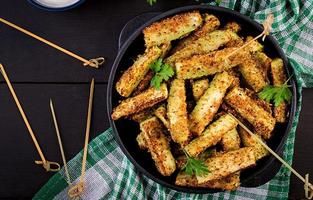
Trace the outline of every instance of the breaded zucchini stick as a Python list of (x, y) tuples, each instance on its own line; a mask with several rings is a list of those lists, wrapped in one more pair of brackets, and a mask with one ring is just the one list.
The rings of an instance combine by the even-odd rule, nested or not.
[(135, 90), (133, 91), (132, 96), (135, 96), (139, 94), (143, 91), (149, 87), (151, 79), (153, 78), (154, 74), (155, 73), (151, 70), (149, 70), (145, 76), (139, 83)]
[(153, 115), (154, 109), (152, 108), (147, 108), (149, 109), (145, 109), (139, 112), (134, 114), (129, 117), (130, 119), (139, 123), (147, 119), (152, 117)]
[(229, 57), (227, 63), (225, 60), (227, 56), (237, 48), (226, 48), (221, 50), (215, 51), (208, 54), (198, 55), (192, 56), (191, 58), (176, 62), (175, 66), (176, 70), (177, 78), (182, 79), (191, 79), (200, 78), (204, 76), (213, 75), (213, 74), (227, 70), (240, 64), (245, 60), (248, 55), (247, 51), (240, 51), (234, 55)]
[(173, 40), (175, 40), (181, 38), (185, 36), (189, 33), (198, 28), (202, 23), (202, 18), (199, 12), (197, 11), (192, 11), (194, 12), (190, 12), (176, 15), (175, 16), (164, 19), (158, 22), (156, 22), (147, 27), (143, 30), (145, 43), (147, 47), (158, 45), (165, 43), (169, 43)]
[(195, 157), (197, 156), (206, 149), (218, 143), (221, 139), (224, 134), (233, 129), (237, 126), (237, 121), (227, 114), (225, 114), (208, 126), (208, 128), (198, 137), (193, 140), (184, 148), (185, 150), (190, 156)]
[(236, 129), (237, 128), (234, 128), (223, 135), (221, 140), (221, 144), (223, 148), (223, 150), (227, 152), (227, 151), (236, 150), (240, 148), (240, 138), (238, 133)]
[(197, 103), (190, 115), (190, 123), (189, 128), (192, 133), (199, 136), (203, 131), (207, 125), (211, 122), (214, 116), (218, 110), (222, 102), (225, 95), (227, 89), (229, 88), (233, 81), (233, 76), (231, 76), (226, 72), (221, 73), (217, 74), (209, 85), (209, 87), (197, 102)]
[(243, 77), (248, 85), (256, 92), (258, 92), (268, 85), (268, 82), (264, 79), (264, 75), (260, 69), (258, 68), (256, 63), (255, 60), (253, 60), (251, 55), (249, 55), (245, 61), (241, 64), (240, 65), (239, 69)]
[[(283, 60), (279, 58), (275, 58), (271, 63), (271, 71), (273, 83), (274, 86), (279, 86), (285, 83), (287, 79), (284, 71), (284, 67)], [(275, 117), (277, 122), (283, 123), (286, 122), (287, 112), (287, 106), (286, 102), (282, 102), (278, 107), (274, 107), (274, 117)]]
[(151, 154), (152, 158), (153, 159), (158, 170), (163, 176), (170, 176), (176, 169), (175, 159), (174, 158), (170, 150), (169, 142), (165, 135), (164, 134), (164, 129), (162, 125), (158, 120), (156, 117), (153, 117), (140, 123), (140, 128), (141, 130), (144, 134), (144, 138), (146, 142), (148, 149)]
[(168, 92), (167, 87), (165, 83), (161, 84), (161, 85), (159, 90), (152, 87), (143, 92), (136, 96), (128, 98), (128, 99), (122, 101), (118, 106), (113, 109), (113, 112), (111, 116), (113, 120), (116, 120), (122, 117), (130, 115), (141, 111), (147, 108), (149, 108), (158, 103), (163, 101), (163, 100), (167, 99), (168, 95)]
[(144, 78), (148, 72), (149, 70), (149, 65), (159, 58), (162, 52), (161, 48), (157, 47), (158, 46), (153, 46), (153, 47), (146, 49), (145, 53), (144, 54), (139, 56), (132, 66), (127, 69), (122, 75), (116, 84), (116, 89), (119, 94), (124, 97), (126, 97), (130, 96), (133, 91), (135, 90), (138, 85)]
[(187, 107), (186, 100), (186, 93), (185, 84), (184, 80), (180, 79), (176, 79), (172, 81), (168, 100), (167, 111), (167, 115), (169, 120), (170, 130), (171, 138), (172, 136), (173, 141), (178, 143), (182, 146), (186, 145), (191, 135), (190, 134), (188, 127)]
[(169, 120), (167, 116), (167, 111), (165, 106), (163, 105), (159, 106), (154, 112), (155, 116), (160, 120), (167, 129), (169, 129)]
[(202, 37), (211, 32), (215, 30), (220, 26), (220, 22), (218, 18), (216, 16), (212, 15), (206, 13), (205, 15), (204, 13), (204, 22), (202, 26), (198, 29), (194, 31), (194, 33), (180, 41), (177, 45), (172, 52), (174, 53), (186, 47), (191, 44), (200, 37)]
[(202, 79), (196, 80), (191, 83), (192, 87), (192, 90), (193, 96), (196, 102), (197, 101), (200, 99), (200, 98), (205, 92), (208, 88), (209, 86), (209, 81), (206, 77), (205, 79)]
[(214, 180), (229, 176), (229, 175), (251, 166), (255, 165), (255, 159), (254, 155), (253, 148), (249, 147), (245, 147), (238, 150), (230, 151), (219, 156), (210, 158), (205, 161), (205, 165), (209, 168), (210, 173), (207, 174), (202, 176), (196, 176), (197, 179), (199, 184), (201, 184)]
[(256, 59), (257, 66), (261, 71), (264, 77), (264, 81), (265, 79), (268, 83), (269, 81), (268, 74), (272, 60), (263, 52), (257, 52), (253, 54), (253, 57), (255, 61)]
[[(263, 47), (264, 48), (262, 44), (257, 41), (254, 41), (250, 43), (246, 48), (249, 52), (253, 53), (256, 52), (263, 51)], [(246, 41), (246, 43), (253, 39), (253, 37), (252, 36), (248, 36), (246, 39), (245, 43)]]
[(148, 149), (147, 144), (144, 137), (144, 133), (142, 132), (141, 132), (137, 135), (136, 140), (138, 145), (140, 149), (144, 150)]
[(192, 43), (184, 48), (178, 51), (166, 59), (165, 58), (165, 62), (170, 64), (172, 65), (181, 60), (186, 59), (194, 55), (199, 54), (204, 54), (216, 50), (220, 47), (233, 40), (235, 40), (239, 38), (239, 36), (235, 33), (231, 31), (227, 30), (216, 30), (207, 34), (202, 37), (200, 37)]
[(233, 108), (254, 127), (257, 133), (261, 134), (264, 139), (269, 139), (273, 130), (275, 126), (275, 118), (272, 117), (271, 114), (266, 111), (261, 107), (251, 98), (246, 94), (242, 88), (238, 87), (234, 88), (226, 95), (225, 100), (228, 105), (229, 105)]
[(183, 172), (179, 172), (176, 178), (175, 184), (177, 185), (191, 187), (198, 187), (215, 189), (230, 190), (234, 190), (239, 187), (240, 183), (240, 175), (238, 174), (233, 174), (228, 176), (224, 178), (206, 182), (207, 183), (198, 184), (198, 182), (195, 175), (191, 176)]
[[(258, 160), (270, 154), (269, 153), (256, 139), (255, 139), (247, 132), (241, 127), (239, 127), (239, 132), (242, 143), (245, 147), (253, 147), (254, 155), (255, 155), (255, 159)], [(255, 136), (260, 137), (258, 138), (263, 139), (258, 135)], [(263, 142), (265, 142), (264, 140)]]
[(241, 30), (241, 26), (236, 22), (232, 21), (234, 22), (228, 22), (223, 28), (223, 30), (229, 30), (234, 32), (237, 33)]

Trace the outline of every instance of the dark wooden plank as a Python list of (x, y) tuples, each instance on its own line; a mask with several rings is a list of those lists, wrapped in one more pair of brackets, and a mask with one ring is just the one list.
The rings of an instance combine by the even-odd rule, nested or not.
[[(67, 158), (69, 159), (76, 155), (83, 147), (87, 112), (87, 106), (89, 94), (89, 84), (78, 84), (74, 85), (64, 84), (47, 84), (43, 85), (31, 84), (15, 84), (17, 96), (18, 95), (44, 153), (47, 160), (56, 161), (62, 163), (49, 105), (49, 98), (53, 98), (55, 108)], [(46, 183), (53, 174), (45, 172), (43, 168), (34, 164), (34, 160), (39, 158), (31, 139), (6, 85), (0, 84), (0, 97), (1, 101), (0, 108), (0, 130), (2, 136), (0, 142), (0, 156), (1, 160), (0, 175), (0, 198), (9, 197), (30, 197)], [(109, 124), (106, 111), (106, 84), (96, 84), (95, 89), (95, 94), (90, 137), (92, 139), (109, 127)]]
[[(313, 141), (312, 137), (313, 109), (312, 105), (313, 99), (313, 89), (303, 89), (303, 104), (299, 124), (297, 128), (295, 147), (294, 155), (293, 166), (303, 177), (306, 173), (310, 174), (310, 178), (311, 184), (313, 179), (313, 159), (312, 155), (313, 147), (312, 145)], [(291, 176), (290, 191), (290, 199), (300, 199), (304, 197), (303, 183), (296, 177), (293, 175)]]
[(118, 50), (118, 39), (120, 31), (127, 21), (142, 13), (147, 12), (167, 10), (174, 7), (185, 5), (188, 3), (195, 3), (195, 1), (181, 0), (172, 1), (160, 0), (156, 5), (152, 7), (147, 4), (145, 0), (121, 1), (88, 1), (76, 9), (65, 12), (48, 12), (37, 9), (28, 4), (27, 1), (13, 0), (2, 0), (0, 8), (1, 17), (2, 17), (23, 27), (72, 51), (77, 53), (86, 58), (92, 58), (104, 55), (107, 59), (107, 63), (98, 70), (83, 67), (82, 63), (23, 34), (5, 25), (0, 24), (0, 36), (1, 44), (0, 55), (1, 61), (8, 69), (8, 73), (12, 74), (12, 81), (17, 82), (87, 82), (91, 76), (97, 77), (98, 81), (105, 82), (108, 80), (110, 69)]

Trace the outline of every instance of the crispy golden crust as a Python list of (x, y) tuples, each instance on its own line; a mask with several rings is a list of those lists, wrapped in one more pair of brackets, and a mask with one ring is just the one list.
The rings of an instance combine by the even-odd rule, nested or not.
[(226, 95), (225, 100), (228, 105), (229, 105), (233, 108), (254, 127), (257, 133), (261, 134), (263, 138), (268, 139), (271, 137), (271, 134), (275, 126), (275, 124), (276, 120), (267, 112), (261, 107), (251, 98), (245, 93), (243, 89), (237, 87), (235, 88), (234, 88)]
[(264, 79), (264, 75), (260, 69), (258, 68), (256, 63), (255, 60), (253, 60), (251, 55), (249, 55), (245, 61), (241, 64), (240, 65), (239, 69), (243, 77), (248, 85), (256, 92), (258, 92), (268, 85), (268, 82)]
[(208, 88), (198, 101), (195, 107), (190, 115), (190, 121), (189, 128), (192, 133), (199, 136), (203, 131), (207, 125), (211, 122), (214, 116), (217, 112), (222, 102), (225, 95), (226, 91), (230, 86), (234, 78), (226, 72), (222, 72), (224, 73), (216, 74)]
[(152, 70), (149, 70), (142, 80), (140, 82), (135, 90), (133, 91), (132, 96), (135, 96), (139, 94), (143, 91), (149, 87), (151, 79), (153, 78), (154, 74)]
[(226, 114), (225, 114), (208, 126), (208, 128), (198, 137), (193, 140), (184, 148), (187, 153), (191, 156), (193, 157), (197, 156), (201, 153), (206, 149), (218, 143), (221, 139), (224, 134), (233, 129), (237, 126), (237, 121), (233, 119), (230, 115)]
[(192, 90), (193, 96), (196, 102), (197, 101), (200, 99), (200, 98), (205, 92), (208, 88), (209, 86), (209, 81), (206, 77), (205, 79), (201, 79), (193, 81), (192, 80), (191, 86), (192, 84)]
[(224, 178), (206, 182), (207, 183), (199, 184), (195, 176), (190, 176), (183, 172), (179, 172), (176, 178), (175, 184), (177, 185), (191, 187), (198, 187), (216, 189), (229, 190), (233, 190), (237, 189), (240, 185), (240, 176), (238, 173), (234, 174), (232, 174)]
[(236, 129), (236, 128), (229, 131), (222, 136), (221, 143), (222, 146), (224, 151), (227, 152), (227, 151), (236, 150), (240, 148), (240, 138), (238, 133)]
[(230, 151), (219, 156), (210, 158), (205, 161), (205, 165), (207, 166), (210, 171), (211, 172), (207, 174), (202, 176), (197, 176), (198, 183), (201, 184), (214, 180), (229, 176), (229, 175), (251, 166), (255, 165), (255, 159), (253, 149), (249, 147), (245, 147), (238, 150)]
[(199, 27), (202, 23), (202, 18), (199, 12), (197, 11), (192, 11), (194, 12), (190, 12), (176, 15), (154, 23), (147, 27), (143, 30), (145, 43), (147, 47), (158, 45), (165, 43), (169, 43), (170, 41), (175, 40), (181, 38)]
[(169, 129), (169, 120), (167, 116), (167, 110), (165, 106), (163, 105), (159, 106), (154, 112), (155, 116), (160, 120), (167, 129)]
[(144, 150), (148, 149), (147, 144), (144, 137), (144, 133), (142, 132), (141, 132), (137, 135), (136, 140), (138, 145), (140, 149)]
[(175, 159), (174, 158), (170, 150), (169, 142), (164, 133), (164, 129), (162, 125), (158, 120), (156, 117), (153, 117), (140, 123), (140, 128), (143, 133), (144, 133), (144, 138), (146, 142), (148, 149), (151, 154), (152, 158), (153, 159), (158, 170), (163, 176), (170, 176), (176, 169)]
[(151, 108), (147, 108), (149, 109), (146, 109), (134, 114), (129, 117), (130, 119), (139, 123), (147, 119), (152, 117), (153, 115), (153, 110), (155, 109)]
[[(287, 79), (286, 76), (283, 61), (282, 59), (276, 58), (271, 63), (271, 76), (272, 74), (273, 84), (274, 86), (278, 86), (284, 84)], [(274, 117), (276, 118), (277, 122), (283, 123), (286, 122), (287, 114), (287, 106), (286, 102), (282, 102), (279, 106), (275, 107), (274, 108)]]
[(143, 55), (139, 56), (132, 66), (127, 69), (122, 75), (116, 84), (116, 89), (118, 93), (122, 96), (127, 97), (131, 95), (131, 94), (136, 88), (141, 81), (142, 81), (149, 70), (149, 65), (154, 62), (157, 58), (159, 58), (162, 52), (160, 48), (155, 46), (154, 47), (148, 48)]
[[(250, 43), (246, 48), (248, 51), (252, 53), (262, 51), (264, 47), (263, 47), (262, 43), (261, 45), (258, 41), (254, 41)], [(248, 36), (246, 39), (245, 43), (246, 41), (246, 43), (253, 39), (253, 37), (252, 36)]]
[(195, 55), (208, 53), (215, 50), (224, 45), (232, 40), (236, 40), (240, 37), (235, 33), (231, 31), (225, 30), (216, 30), (207, 34), (202, 37), (200, 37), (192, 43), (184, 48), (176, 52), (165, 60), (165, 62), (170, 64), (173, 65), (177, 62)]
[(167, 115), (169, 119), (170, 129), (171, 136), (173, 140), (174, 141), (182, 145), (182, 146), (186, 145), (190, 137), (190, 133), (188, 127), (187, 107), (186, 102), (186, 97), (185, 84), (184, 80), (178, 79), (174, 79), (176, 80), (173, 80), (171, 85), (167, 108)]
[(248, 55), (247, 51), (239, 51), (236, 55), (230, 56), (227, 62), (225, 60), (227, 55), (228, 55), (236, 49), (234, 48), (224, 48), (226, 49), (219, 50), (208, 54), (198, 55), (192, 56), (191, 58), (180, 61), (175, 63), (176, 72), (178, 79), (193, 79), (214, 74), (220, 72), (230, 69), (240, 64), (245, 60)]
[(237, 33), (241, 30), (241, 26), (236, 22), (232, 21), (234, 22), (229, 22), (222, 28), (225, 30), (229, 30), (234, 32)]
[(203, 25), (192, 34), (179, 42), (175, 48), (173, 49), (172, 53), (174, 53), (186, 47), (191, 44), (200, 37), (202, 37), (211, 32), (215, 30), (220, 26), (220, 22), (218, 18), (213, 15), (208, 14), (204, 14), (204, 21)]
[(165, 83), (163, 83), (160, 88), (159, 90), (152, 87), (143, 92), (136, 96), (128, 98), (128, 99), (122, 101), (118, 106), (113, 109), (113, 112), (111, 116), (113, 120), (116, 120), (122, 117), (137, 113), (147, 108), (149, 108), (156, 104), (165, 100), (168, 96), (168, 92), (167, 87)]
[[(257, 140), (256, 140), (247, 132), (243, 129), (244, 128), (239, 127), (239, 133), (242, 143), (245, 147), (253, 147), (254, 155), (255, 155), (255, 159), (258, 160), (270, 154), (269, 153)], [(258, 135), (255, 136), (260, 137), (258, 138), (263, 139)], [(263, 142), (265, 142), (264, 140)]]
[(271, 59), (263, 52), (257, 52), (253, 54), (253, 58), (256, 62), (257, 66), (261, 71), (264, 77), (264, 81), (265, 79), (268, 83), (269, 81), (268, 74), (270, 67), (271, 63)]

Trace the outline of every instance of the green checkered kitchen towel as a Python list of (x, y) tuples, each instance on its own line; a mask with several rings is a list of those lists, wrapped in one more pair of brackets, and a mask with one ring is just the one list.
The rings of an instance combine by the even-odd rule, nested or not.
[[(149, 179), (136, 170), (129, 160), (124, 155), (113, 137), (112, 130), (109, 129), (90, 142), (87, 162), (86, 181), (86, 189), (81, 199), (173, 199), (281, 199), (288, 199), (290, 172), (283, 166), (279, 172), (271, 181), (257, 188), (247, 188), (241, 187), (236, 191), (211, 194), (195, 194), (183, 193), (164, 187)], [(228, 1), (222, 0), (221, 6), (236, 10), (247, 15), (260, 22), (264, 20), (268, 13), (273, 13), (275, 16), (275, 21), (273, 25), (273, 34), (279, 42), (289, 59), (293, 67), (298, 86), (299, 95), (297, 113), (293, 123), (293, 127), (285, 145), (284, 157), (291, 165), (292, 161), (295, 133), (301, 106), (301, 88), (313, 86), (313, 4), (312, 0), (304, 0), (300, 1), (294, 0), (277, 1), (265, 0), (256, 1), (252, 0), (232, 0)], [(55, 174), (42, 188), (34, 197), (34, 199), (67, 199), (67, 192), (68, 188), (65, 177), (63, 168), (59, 173)], [(75, 183), (77, 183), (81, 168), (82, 151), (68, 163), (70, 174)]]

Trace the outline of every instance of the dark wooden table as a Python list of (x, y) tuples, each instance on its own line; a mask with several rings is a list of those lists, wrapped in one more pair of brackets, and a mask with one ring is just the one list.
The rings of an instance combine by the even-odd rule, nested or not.
[[(53, 98), (60, 125), (67, 158), (71, 158), (79, 152), (83, 145), (89, 86), (90, 78), (95, 77), (96, 82), (93, 118), (91, 133), (91, 140), (109, 127), (108, 119), (106, 111), (106, 90), (110, 69), (118, 50), (118, 39), (120, 31), (127, 21), (140, 14), (148, 12), (163, 11), (176, 7), (198, 3), (191, 0), (159, 0), (155, 6), (151, 7), (143, 0), (121, 1), (98, 0), (88, 1), (78, 8), (70, 11), (56, 13), (43, 11), (33, 7), (24, 0), (0, 0), (0, 17), (4, 18), (28, 29), (87, 58), (102, 56), (107, 58), (107, 63), (98, 70), (84, 67), (80, 62), (0, 23), (0, 61), (6, 68), (7, 72), (13, 83), (47, 159), (61, 163), (61, 158), (49, 108), (49, 99)], [(1, 76), (0, 81), (0, 131), (1, 135), (0, 146), (0, 199), (30, 198), (38, 191), (53, 174), (45, 172), (41, 166), (36, 166), (33, 161), (39, 158), (23, 122), (6, 85)], [(313, 174), (312, 141), (310, 137), (313, 119), (311, 102), (313, 102), (313, 89), (304, 89), (303, 94), (303, 107), (298, 128), (295, 147), (294, 166), (302, 174), (309, 173)], [(290, 198), (297, 199), (303, 197), (303, 184), (295, 178), (291, 177)]]

